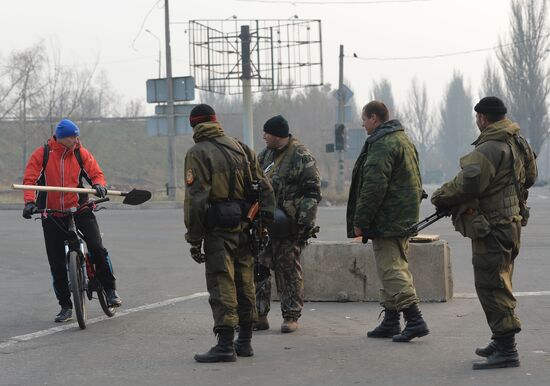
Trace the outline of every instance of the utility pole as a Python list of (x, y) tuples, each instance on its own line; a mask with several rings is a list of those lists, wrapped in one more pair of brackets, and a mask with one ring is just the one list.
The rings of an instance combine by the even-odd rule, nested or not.
[(243, 142), (252, 149), (254, 148), (253, 125), (252, 91), (251, 88), (251, 74), (250, 51), (251, 39), (249, 27), (248, 25), (242, 25), (240, 37), (241, 41), (242, 61), (242, 74), (241, 78), (242, 82), (243, 98)]
[(166, 76), (168, 97), (167, 102), (168, 138), (168, 177), (169, 179), (167, 188), (169, 199), (174, 200), (176, 199), (177, 180), (176, 177), (176, 155), (175, 140), (176, 132), (175, 127), (174, 104), (172, 77), (171, 52), (170, 43), (169, 8), (169, 0), (165, 0), (165, 40), (166, 62)]
[[(337, 125), (344, 125), (345, 119), (345, 93), (343, 80), (344, 50), (344, 46), (340, 44), (339, 63), (339, 77), (338, 100), (338, 120)], [(343, 149), (337, 149), (338, 159), (337, 190), (339, 192), (344, 192), (345, 176), (344, 171), (345, 162), (344, 158), (345, 154), (345, 144)], [(345, 126), (343, 131), (343, 135), (345, 139)]]

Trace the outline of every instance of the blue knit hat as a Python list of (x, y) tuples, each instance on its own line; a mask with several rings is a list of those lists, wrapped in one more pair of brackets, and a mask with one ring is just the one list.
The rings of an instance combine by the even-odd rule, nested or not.
[(57, 126), (55, 134), (57, 139), (59, 139), (71, 136), (79, 136), (80, 132), (79, 128), (75, 123), (68, 119), (62, 119)]

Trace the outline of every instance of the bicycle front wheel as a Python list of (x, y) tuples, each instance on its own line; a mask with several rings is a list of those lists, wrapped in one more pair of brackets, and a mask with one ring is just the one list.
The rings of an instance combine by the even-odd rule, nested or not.
[(110, 306), (109, 305), (107, 300), (105, 291), (102, 285), (100, 284), (99, 284), (97, 289), (97, 293), (98, 299), (102, 309), (104, 312), (108, 317), (112, 317), (115, 315), (116, 311), (116, 307)]
[(69, 254), (69, 269), (68, 269), (70, 285), (70, 289), (72, 293), (74, 309), (75, 311), (79, 327), (82, 329), (86, 329), (87, 311), (85, 281), (85, 275), (83, 271), (82, 260), (77, 251), (71, 251)]

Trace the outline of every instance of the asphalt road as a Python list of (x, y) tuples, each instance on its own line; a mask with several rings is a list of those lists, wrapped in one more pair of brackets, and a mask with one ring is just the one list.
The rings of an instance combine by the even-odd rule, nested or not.
[[(206, 350), (214, 343), (211, 314), (205, 293), (204, 268), (191, 260), (184, 238), (182, 209), (106, 210), (97, 214), (114, 266), (124, 304), (116, 318), (105, 319), (96, 300), (89, 305), (90, 326), (83, 331), (73, 324), (59, 326), (51, 321), (59, 309), (53, 293), (39, 222), (23, 220), (19, 210), (0, 210), (0, 385), (89, 385), (102, 384), (127, 385), (355, 385), (547, 385), (550, 378), (550, 234), (550, 193), (547, 188), (536, 188), (531, 193), (532, 216), (523, 236), (521, 253), (517, 261), (514, 280), (519, 302), (518, 311), (523, 323), (523, 331), (518, 338), (522, 364), (521, 368), (480, 372), (472, 372), (473, 348), (486, 342), (490, 335), (477, 300), (469, 297), (474, 293), (469, 243), (454, 232), (447, 218), (426, 229), (427, 233), (438, 234), (451, 244), (455, 298), (447, 303), (422, 304), (422, 309), (432, 332), (428, 337), (406, 344), (397, 344), (382, 340), (365, 339), (365, 332), (376, 325), (379, 309), (377, 303), (306, 303), (300, 329), (295, 334), (281, 335), (278, 330), (281, 319), (276, 303), (270, 316), (271, 330), (254, 335), (253, 343), (257, 355), (251, 358), (241, 358), (234, 364), (197, 364), (192, 358), (194, 353)], [(324, 207), (319, 210), (320, 240), (345, 240), (345, 207)], [(423, 217), (434, 211), (426, 202), (421, 209)]]

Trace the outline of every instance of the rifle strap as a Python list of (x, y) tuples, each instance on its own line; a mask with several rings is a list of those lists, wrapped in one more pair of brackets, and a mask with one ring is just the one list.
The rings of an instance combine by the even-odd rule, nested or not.
[[(264, 172), (267, 178), (271, 178), (271, 177), (277, 169), (281, 163), (287, 155), (291, 146), (290, 142), (285, 150), (284, 149), (277, 159), (273, 161), (270, 165), (273, 165), (268, 169), (264, 170)], [(274, 153), (275, 154), (275, 150)], [(275, 155), (274, 156), (275, 159)]]

